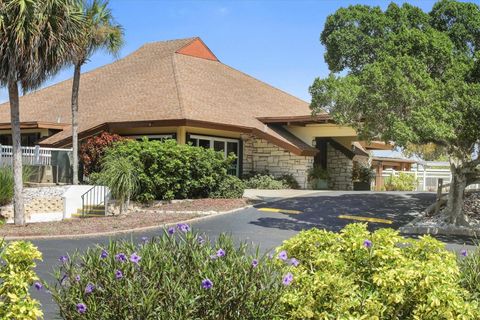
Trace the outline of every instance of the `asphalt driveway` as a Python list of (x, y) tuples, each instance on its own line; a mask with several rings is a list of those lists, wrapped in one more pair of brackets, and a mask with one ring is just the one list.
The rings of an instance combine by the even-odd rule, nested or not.
[[(389, 220), (391, 224), (375, 222), (369, 224), (369, 228), (373, 230), (378, 228), (387, 227), (397, 228), (407, 223), (417, 216), (419, 212), (434, 201), (435, 195), (431, 193), (397, 193), (347, 192), (323, 192), (305, 196), (286, 199), (260, 205), (234, 213), (209, 218), (191, 224), (194, 230), (207, 234), (213, 239), (222, 232), (231, 233), (237, 240), (252, 242), (260, 247), (262, 251), (268, 251), (280, 245), (282, 241), (289, 238), (302, 230), (314, 227), (337, 231), (349, 223), (356, 222), (356, 220), (339, 218), (339, 216), (370, 218)], [(39, 264), (37, 270), (40, 277), (50, 282), (52, 269), (58, 262), (59, 256), (79, 250), (83, 250), (89, 246), (107, 242), (110, 237), (97, 237), (95, 238), (42, 240), (33, 241), (43, 253), (44, 261)], [(45, 319), (56, 319), (56, 307), (47, 292), (34, 292), (34, 296), (41, 301), (45, 314)], [(144, 232), (123, 235), (116, 238), (131, 238), (135, 241), (139, 241), (142, 236), (152, 237), (158, 234), (159, 230), (152, 230)], [(448, 244), (451, 249), (458, 250), (463, 247), (463, 239), (445, 239), (450, 242), (454, 240), (459, 244)], [(271, 212), (276, 210), (286, 212)]]

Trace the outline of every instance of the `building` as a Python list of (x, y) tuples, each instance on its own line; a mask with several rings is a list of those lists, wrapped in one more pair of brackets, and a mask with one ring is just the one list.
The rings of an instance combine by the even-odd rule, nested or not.
[[(245, 172), (266, 170), (275, 175), (292, 174), (302, 187), (307, 188), (307, 171), (316, 164), (330, 171), (330, 189), (352, 190), (351, 172), (354, 161), (365, 161), (368, 157), (368, 145), (355, 143), (356, 133), (352, 128), (336, 125), (327, 113), (312, 116), (308, 103), (222, 63), (200, 38), (191, 38), (146, 44), (125, 58), (83, 74), (81, 80), (79, 104), (79, 136), (81, 140), (105, 131), (135, 138), (146, 136), (151, 139), (174, 138), (181, 144), (190, 143), (196, 146), (210, 148), (227, 153), (233, 152), (237, 157), (236, 174), (240, 175)], [(71, 94), (72, 80), (70, 79), (26, 95), (20, 98), (21, 112), (22, 144), (55, 147), (67, 147), (71, 145)], [(9, 107), (7, 103), (0, 105), (0, 144), (11, 144)]]

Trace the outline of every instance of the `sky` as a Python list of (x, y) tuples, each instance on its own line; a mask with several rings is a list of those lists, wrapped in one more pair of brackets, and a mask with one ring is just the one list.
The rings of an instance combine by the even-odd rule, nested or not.
[[(306, 101), (310, 101), (308, 89), (316, 77), (324, 77), (328, 75), (328, 68), (323, 59), (324, 49), (319, 40), (320, 34), (327, 16), (335, 12), (338, 8), (360, 3), (380, 6), (384, 8), (392, 1), (375, 1), (319, 0), (315, 1), (293, 0), (222, 1), (204, 0), (191, 1), (143, 0), (110, 0), (110, 5), (116, 20), (125, 28), (125, 44), (117, 58), (112, 57), (104, 52), (97, 52), (83, 68), (84, 72), (112, 62), (133, 52), (144, 43), (190, 37), (198, 35), (222, 62)], [(72, 68), (66, 68), (44, 84), (46, 86), (72, 77)], [(424, 0), (408, 2), (429, 12), (435, 1)], [(4, 88), (0, 93), (0, 101), (8, 101), (8, 96)], [(394, 1), (400, 4), (404, 1)]]

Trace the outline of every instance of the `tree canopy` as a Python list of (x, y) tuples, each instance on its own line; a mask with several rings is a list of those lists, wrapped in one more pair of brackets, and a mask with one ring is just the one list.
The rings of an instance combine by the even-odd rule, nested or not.
[(328, 109), (338, 122), (352, 124), (363, 138), (391, 141), (402, 147), (412, 144), (425, 144), (432, 143), (445, 147), (449, 154), (467, 162), (471, 160), (480, 139), (480, 79), (479, 75), (480, 51), (480, 8), (475, 4), (444, 0), (436, 3), (429, 14), (409, 4), (402, 5), (390, 4), (384, 12), (378, 7), (358, 5), (340, 9), (328, 18), (320, 39), (327, 49), (325, 57), (332, 74), (325, 79), (316, 79), (311, 88), (313, 110)]
[(467, 183), (479, 178), (475, 167), (480, 164), (478, 147), (480, 142), (480, 8), (477, 4), (446, 0), (439, 0), (429, 13), (407, 3), (400, 6), (391, 2), (385, 11), (378, 7), (356, 5), (340, 9), (327, 18), (320, 42), (326, 47), (325, 59), (331, 72), (327, 78), (315, 80), (310, 89), (313, 111), (328, 110), (339, 123), (353, 126), (363, 140), (380, 139), (386, 141), (394, 141), (397, 146), (405, 148), (412, 145), (437, 144), (450, 158), (453, 168), (462, 169), (467, 177)]

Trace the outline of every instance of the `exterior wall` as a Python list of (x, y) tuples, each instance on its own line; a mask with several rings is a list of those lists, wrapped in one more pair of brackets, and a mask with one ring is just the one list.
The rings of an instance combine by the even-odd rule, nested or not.
[(353, 166), (353, 161), (346, 156), (340, 151), (328, 144), (327, 149), (327, 166), (329, 173), (329, 188), (335, 190), (353, 190), (352, 174)]
[(267, 170), (273, 175), (278, 177), (284, 174), (292, 174), (302, 188), (307, 188), (307, 172), (313, 165), (313, 157), (305, 156), (298, 156), (271, 143), (264, 139), (260, 139), (250, 135), (243, 135), (243, 172), (246, 173), (253, 171), (263, 171)]
[(312, 125), (300, 126), (296, 126), (292, 125), (284, 127), (293, 134), (304, 142), (310, 145), (315, 138), (320, 137), (334, 137), (339, 142), (346, 145), (349, 149), (352, 141), (358, 138), (355, 130), (349, 127), (346, 127), (333, 124), (310, 124)]
[[(43, 198), (36, 198), (29, 201), (25, 204), (25, 217), (27, 222), (35, 222), (57, 220), (61, 220), (63, 211), (64, 209), (64, 205), (62, 197), (45, 197)], [(14, 216), (13, 205), (8, 205), (0, 208), (0, 215), (4, 217), (8, 223), (12, 223)]]

